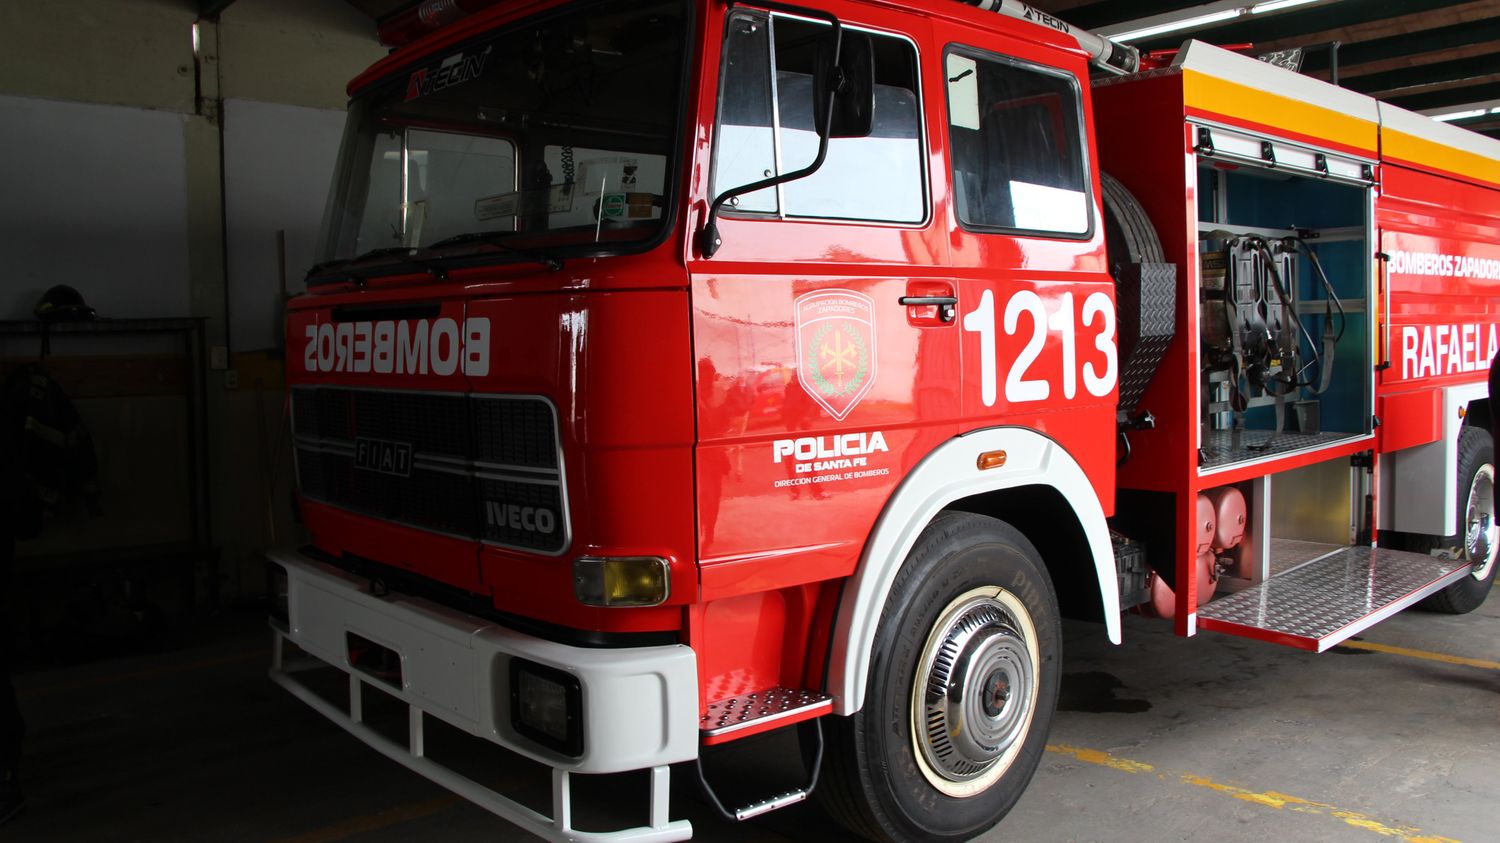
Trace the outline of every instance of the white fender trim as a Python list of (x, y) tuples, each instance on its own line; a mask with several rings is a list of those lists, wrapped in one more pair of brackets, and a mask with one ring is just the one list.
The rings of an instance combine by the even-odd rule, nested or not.
[(1457, 484), (1457, 441), (1463, 422), (1463, 413), (1471, 402), (1488, 398), (1488, 382), (1481, 382), (1448, 387), (1442, 390), (1442, 433), (1437, 441), (1383, 455), (1380, 474), (1380, 528), (1439, 536), (1455, 535), (1458, 516), (1454, 491)]
[[(923, 529), (942, 509), (954, 501), (980, 493), (1026, 486), (1048, 486), (1058, 491), (1071, 505), (1089, 543), (1098, 580), (1107, 633), (1111, 643), (1121, 643), (1117, 574), (1106, 519), (1096, 493), (1081, 467), (1059, 444), (1035, 431), (1022, 428), (992, 428), (964, 434), (935, 449), (910, 472), (888, 503), (867, 543), (858, 569), (845, 586), (834, 632), (828, 687), (835, 700), (835, 713), (848, 716), (863, 707), (873, 642), (892, 582)], [(1005, 450), (1008, 459), (1002, 468), (980, 471), (975, 463), (982, 452)]]

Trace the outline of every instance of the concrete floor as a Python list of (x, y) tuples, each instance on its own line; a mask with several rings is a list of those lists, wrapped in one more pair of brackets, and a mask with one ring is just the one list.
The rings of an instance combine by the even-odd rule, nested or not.
[[(1190, 640), (1173, 638), (1159, 622), (1127, 617), (1125, 646), (1111, 648), (1094, 625), (1068, 625), (1063, 697), (1043, 766), (1015, 810), (985, 841), (1351, 841), (1500, 841), (1500, 601), (1497, 596), (1474, 614), (1457, 618), (1410, 611), (1368, 632), (1360, 643), (1319, 656), (1208, 632)], [(0, 831), (4, 840), (360, 841), (532, 839), (378, 755), (299, 704), (263, 676), (269, 637), (260, 618), (245, 615), (222, 623), (211, 647), (21, 675), (17, 684), (31, 728), (24, 769), (28, 811)], [(796, 806), (742, 826), (725, 825), (694, 799), (685, 772), (675, 774), (674, 815), (691, 818), (701, 840), (828, 841), (846, 837), (811, 805)], [(775, 742), (741, 750), (746, 768), (774, 760)], [(523, 772), (508, 764), (485, 775), (501, 787), (520, 787)]]

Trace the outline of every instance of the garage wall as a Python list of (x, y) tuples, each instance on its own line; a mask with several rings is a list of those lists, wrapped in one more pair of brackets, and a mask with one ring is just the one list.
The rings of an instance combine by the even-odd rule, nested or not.
[(182, 113), (0, 95), (0, 181), (6, 201), (0, 202), (0, 238), (5, 241), (4, 298), (0, 300), (0, 318), (29, 318), (39, 295), (54, 284), (69, 284), (87, 292), (87, 300), (103, 313), (116, 317), (189, 314), (188, 222), (184, 122)]
[[(211, 372), (208, 380), (213, 539), (221, 551), (223, 581), (215, 584), (230, 595), (259, 588), (263, 547), (297, 540), (290, 516), (290, 469), (282, 432), (281, 361), (276, 346), (275, 230), (287, 231), (291, 278), (309, 262), (338, 140), (347, 81), (386, 52), (375, 40), (373, 22), (342, 0), (236, 0), (214, 21), (198, 21), (196, 0), (72, 0), (65, 2), (0, 2), (0, 221), (0, 248), (8, 257), (0, 282), (0, 318), (29, 318), (36, 296), (53, 282), (77, 285), (105, 316), (202, 316), (210, 346), (224, 348), (231, 370)], [(137, 519), (179, 520), (180, 496), (152, 486), (177, 468), (118, 472), (102, 465), (106, 501), (163, 501), (157, 513), (131, 511)], [(108, 430), (130, 409), (113, 406), (83, 412), (97, 415), (95, 439), (123, 444), (110, 452), (124, 454), (138, 435)], [(112, 529), (98, 519), (77, 529), (79, 546), (95, 546)]]
[[(291, 295), (304, 290), (302, 278), (316, 259), (316, 240), (344, 123), (344, 112), (231, 98), (224, 103), (225, 198), (227, 213), (229, 310), (231, 314), (231, 348), (236, 351), (277, 348), (281, 346), (281, 276), (283, 272)], [(278, 254), (278, 233), (283, 235), (285, 255)]]

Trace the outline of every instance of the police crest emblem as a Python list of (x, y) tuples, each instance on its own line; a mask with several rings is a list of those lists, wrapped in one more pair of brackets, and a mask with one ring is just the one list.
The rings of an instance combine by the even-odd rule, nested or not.
[(846, 290), (821, 290), (801, 295), (795, 303), (798, 375), (801, 386), (814, 400), (837, 420), (843, 420), (871, 389), (876, 375), (876, 337), (873, 300), (863, 294)]

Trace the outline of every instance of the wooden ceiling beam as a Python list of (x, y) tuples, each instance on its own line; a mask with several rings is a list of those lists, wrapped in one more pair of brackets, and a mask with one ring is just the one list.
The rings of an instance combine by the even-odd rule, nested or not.
[(1458, 81), (1500, 73), (1500, 64), (1494, 55), (1487, 54), (1479, 56), (1427, 63), (1404, 68), (1355, 76), (1343, 76), (1340, 82), (1344, 87), (1364, 93), (1386, 92)]
[(1449, 109), (1458, 110), (1462, 105), (1500, 99), (1500, 82), (1488, 82), (1482, 84), (1450, 88), (1445, 90), (1412, 94), (1385, 98), (1387, 102), (1400, 107), (1415, 111), (1439, 109)]
[(1277, 15), (1242, 17), (1202, 29), (1172, 33), (1133, 43), (1142, 50), (1169, 49), (1177, 47), (1188, 37), (1217, 43), (1257, 43), (1304, 38), (1310, 41), (1324, 41), (1329, 39), (1308, 38), (1333, 30), (1408, 15), (1431, 11), (1468, 3), (1473, 0), (1341, 0), (1302, 10), (1292, 10)]
[[(1489, 18), (1345, 44), (1340, 48), (1339, 59), (1341, 74), (1346, 70), (1357, 72), (1353, 66), (1394, 58), (1442, 51), (1492, 41), (1500, 41), (1500, 17)], [(1306, 56), (1302, 71), (1311, 73), (1328, 69), (1329, 63), (1327, 54), (1317, 53)]]

